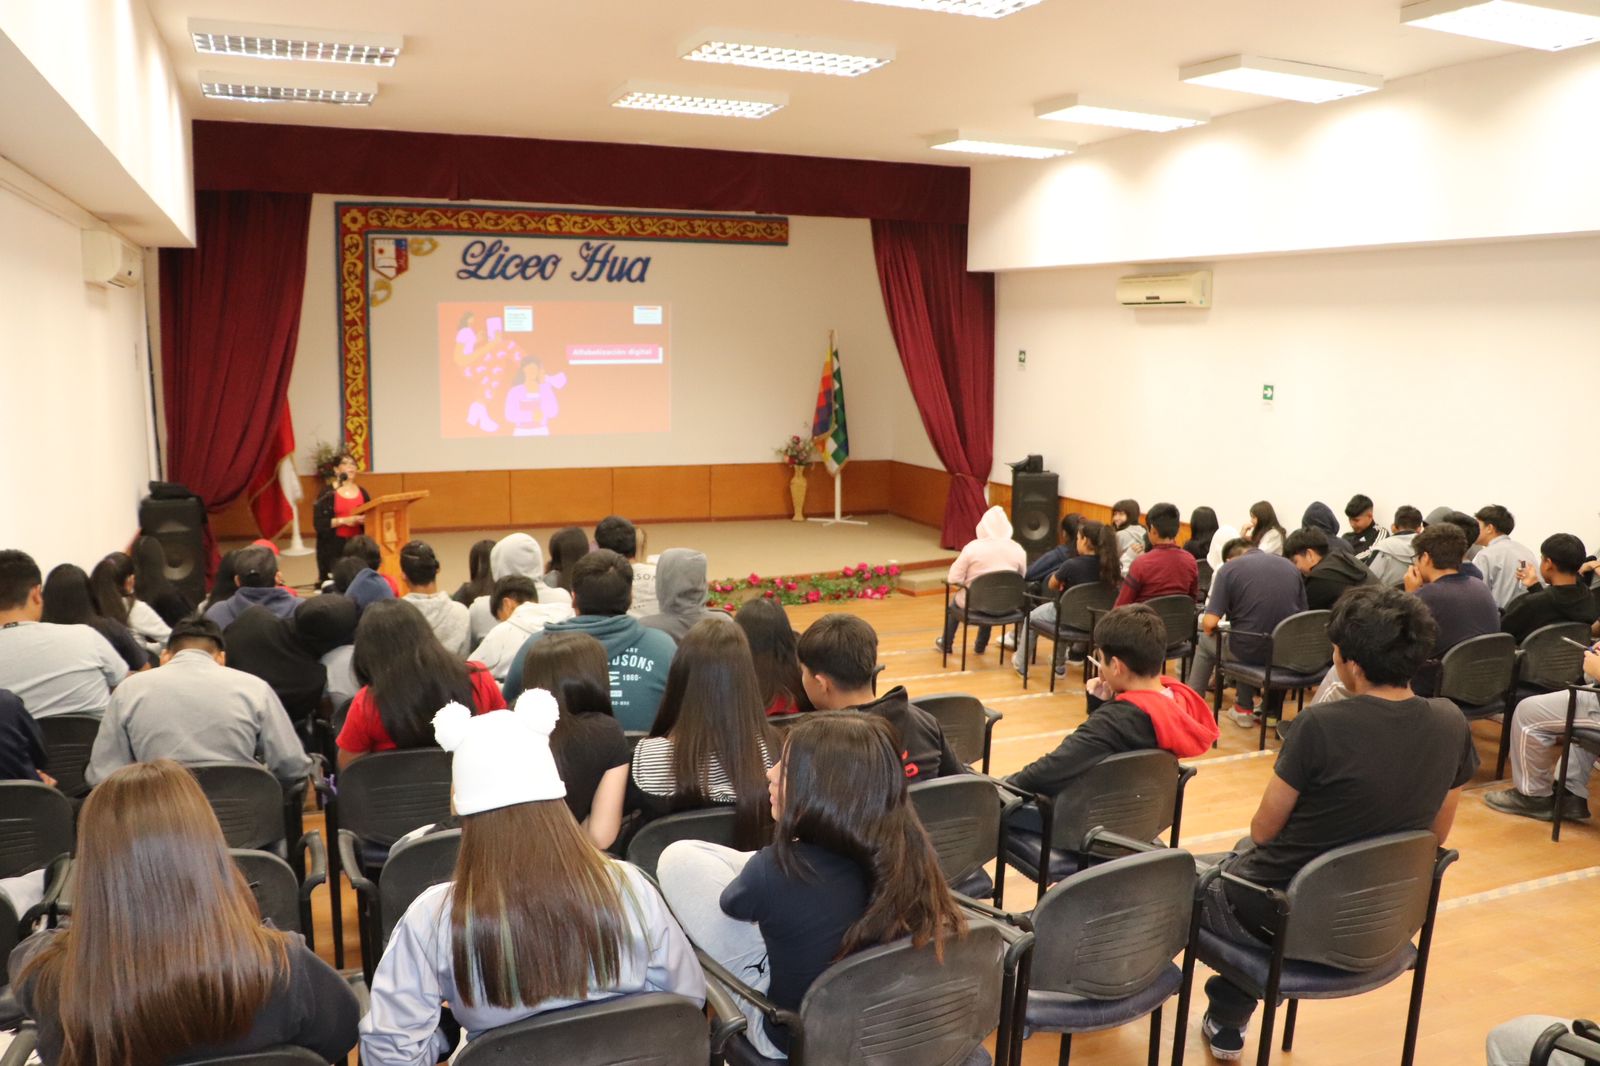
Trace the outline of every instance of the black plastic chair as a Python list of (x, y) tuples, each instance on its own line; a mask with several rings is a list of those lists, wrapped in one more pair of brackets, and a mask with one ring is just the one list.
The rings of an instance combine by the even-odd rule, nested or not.
[(1164, 662), (1176, 659), (1182, 663), (1181, 676), (1187, 676), (1197, 643), (1199, 611), (1196, 602), (1187, 595), (1178, 594), (1158, 597), (1144, 602), (1161, 617), (1167, 635)]
[(670, 844), (682, 840), (704, 841), (731, 847), (736, 847), (737, 811), (733, 806), (724, 805), (674, 813), (647, 822), (633, 836), (626, 847), (626, 860), (654, 879), (661, 854)]
[[(1297, 710), (1303, 709), (1304, 691), (1318, 687), (1332, 665), (1332, 645), (1328, 633), (1330, 610), (1308, 610), (1291, 615), (1278, 623), (1270, 634), (1217, 630), (1217, 666), (1219, 673), (1214, 700), (1214, 715), (1220, 721), (1222, 691), (1228, 679), (1249, 684), (1259, 690), (1263, 697), (1273, 691), (1298, 691)], [(1246, 663), (1228, 656), (1228, 644), (1231, 639), (1243, 635), (1264, 638), (1268, 644), (1265, 663), (1261, 664)], [(1258, 715), (1260, 723), (1258, 750), (1266, 749), (1267, 717), (1264, 705)]]
[(282, 851), (290, 836), (285, 817), (286, 800), (285, 791), (277, 778), (261, 766), (253, 764), (210, 762), (187, 764), (210, 804), (230, 848)]
[(58, 857), (72, 854), (75, 845), (74, 814), (71, 802), (57, 790), (37, 781), (9, 780), (0, 782), (0, 879), (11, 878), (46, 868)]
[(1469, 721), (1501, 716), (1496, 778), (1503, 776), (1511, 737), (1510, 717), (1515, 705), (1514, 693), (1517, 677), (1517, 643), (1510, 634), (1494, 633), (1468, 639), (1449, 649), (1441, 659), (1433, 695), (1453, 701)]
[[(1148, 1066), (1158, 1066), (1163, 1005), (1175, 994), (1179, 996), (1174, 1034), (1173, 1066), (1182, 1064), (1193, 972), (1190, 925), (1197, 873), (1192, 855), (1180, 849), (1160, 849), (1129, 840), (1135, 853), (1080, 871), (1051, 888), (1027, 918), (1013, 918), (1033, 931), (1032, 939), (1008, 953), (1008, 972), (1017, 974), (1010, 1048), (1000, 1049), (1003, 1064), (1020, 1065), (1023, 1032), (1049, 1031), (1062, 1033), (1058, 1062), (1064, 1066), (1070, 1061), (1072, 1035), (1117, 1027), (1150, 1016)], [(1172, 962), (1182, 952), (1182, 969)]]
[[(942, 962), (929, 944), (914, 948), (908, 939), (858, 952), (830, 966), (809, 988), (797, 1013), (779, 1008), (702, 953), (701, 960), (709, 981), (756, 1006), (766, 1018), (786, 1026), (790, 1037), (789, 1063), (795, 1066), (916, 1066), (964, 1063), (1000, 1023), (1005, 939), (999, 927), (984, 919), (970, 922), (966, 936), (944, 941)], [(720, 1033), (713, 1040), (711, 1055), (722, 1055), (730, 1066), (778, 1066), (783, 1061), (762, 1057), (744, 1035), (743, 1017), (728, 1020), (717, 1012)]]
[(788, 714), (770, 716), (766, 719), (767, 725), (782, 732), (805, 717), (807, 712), (797, 712)]
[[(1328, 851), (1303, 867), (1284, 890), (1266, 888), (1214, 867), (1202, 874), (1196, 890), (1193, 924), (1197, 957), (1234, 984), (1264, 1001), (1256, 1063), (1266, 1066), (1270, 1060), (1278, 1002), (1288, 1000), (1282, 1048), (1291, 1051), (1299, 1000), (1345, 998), (1381, 988), (1410, 970), (1413, 974), (1401, 1065), (1413, 1064), (1435, 917), (1443, 874), (1459, 853), (1440, 849), (1432, 832), (1414, 831), (1382, 836)], [(1217, 877), (1261, 894), (1275, 906), (1276, 922), (1271, 945), (1229, 941), (1201, 927), (1200, 916), (1207, 887)]]
[(89, 788), (85, 775), (94, 743), (100, 727), (100, 719), (93, 716), (80, 714), (64, 714), (37, 719), (37, 723), (49, 758), (48, 772), (57, 782), (57, 789), (69, 798), (80, 799), (88, 794)]
[[(1523, 639), (1516, 652), (1516, 671), (1511, 708), (1527, 697), (1563, 690), (1569, 685), (1583, 682), (1582, 664), (1584, 651), (1568, 641), (1575, 641), (1585, 646), (1591, 644), (1589, 626), (1576, 622), (1548, 624), (1535, 630)], [(1495, 778), (1502, 778), (1509, 753), (1510, 729), (1502, 729)]]
[[(1052, 642), (1052, 648), (1049, 690), (1054, 693), (1056, 677), (1066, 646), (1075, 643), (1092, 644), (1095, 616), (1111, 609), (1118, 593), (1117, 588), (1103, 582), (1094, 582), (1073, 586), (1064, 590), (1057, 599), (1057, 613), (1055, 626), (1035, 629), (1031, 616), (1025, 627), (1028, 644), (1033, 644), (1033, 635)], [(1086, 656), (1083, 676), (1087, 679), (1087, 660)], [(1025, 665), (1033, 656), (1025, 655)]]
[(935, 849), (942, 872), (953, 891), (975, 899), (993, 896), (998, 907), (1003, 901), (1004, 863), (998, 863), (993, 881), (983, 867), (1003, 853), (1006, 828), (1005, 816), (1024, 802), (1012, 793), (999, 790), (990, 778), (978, 775), (962, 774), (912, 784), (906, 792)]
[(230, 854), (249, 885), (264, 919), (270, 919), (277, 929), (302, 933), (309, 948), (315, 947), (310, 897), (315, 888), (327, 881), (327, 853), (319, 832), (311, 831), (302, 839), (312, 858), (305, 881), (298, 879), (287, 862), (271, 852), (248, 849), (230, 849)]
[[(1006, 627), (1014, 626), (1019, 641), (1027, 619), (1029, 606), (1024, 575), (1008, 571), (996, 571), (977, 576), (967, 585), (945, 583), (945, 618), (951, 607), (953, 589), (965, 589), (964, 602), (957, 608), (961, 625), (959, 638), (962, 644), (961, 669), (967, 670), (967, 628), (969, 624), (1000, 628), (1000, 633), (995, 641), (1002, 663), (1005, 655), (1004, 632)], [(941, 666), (947, 668), (950, 648), (944, 647)], [(1027, 679), (1025, 667), (1023, 681), (1026, 689)]]
[[(246, 1054), (187, 1060), (190, 1066), (327, 1066), (326, 1059), (308, 1049), (297, 1047), (281, 1047)], [(24, 1066), (37, 1046), (37, 1031), (30, 1023), (19, 1032), (0, 1060), (0, 1066)]]
[[(1578, 692), (1586, 692), (1600, 698), (1600, 687), (1589, 685), (1568, 685), (1568, 706), (1563, 736), (1562, 749), (1554, 782), (1552, 828), (1552, 842), (1559, 842), (1567, 791), (1566, 782), (1570, 764), (1571, 748), (1575, 745), (1600, 758), (1600, 726), (1591, 722), (1578, 722), (1576, 717)], [(1510, 726), (1509, 721), (1504, 729), (1509, 734)]]
[(987, 707), (976, 697), (964, 694), (943, 693), (917, 697), (913, 702), (937, 720), (952, 752), (966, 765), (978, 764), (985, 775), (989, 772), (993, 730), (996, 723), (1003, 719), (1004, 715)]
[(1585, 1063), (1600, 1063), (1600, 1027), (1591, 1021), (1576, 1020), (1570, 1031), (1566, 1025), (1556, 1024), (1546, 1029), (1536, 1041), (1530, 1055), (1529, 1066), (1548, 1066), (1553, 1052), (1560, 1051), (1572, 1056)]
[(1096, 850), (1089, 834), (1096, 829), (1142, 841), (1152, 841), (1170, 827), (1169, 846), (1179, 846), (1183, 798), (1187, 783), (1198, 772), (1192, 767), (1182, 766), (1170, 752), (1156, 749), (1110, 755), (1053, 797), (1030, 797), (1040, 812), (1041, 831), (1036, 833), (1011, 826), (1004, 841), (1004, 860), (1035, 881), (1041, 898), (1051, 884), (1080, 870), (1105, 854)]
[(349, 830), (340, 829), (338, 846), (344, 868), (357, 894), (359, 931), (363, 973), (370, 989), (375, 970), (395, 926), (413, 901), (428, 888), (451, 880), (460, 848), (461, 831), (457, 829), (431, 833), (405, 841), (394, 847), (381, 867), (368, 876), (357, 872), (363, 865), (359, 851), (360, 838)]
[(548, 1063), (563, 1066), (703, 1066), (709, 1061), (709, 1033), (704, 1011), (690, 999), (666, 993), (643, 993), (542, 1013), (531, 1018), (485, 1032), (469, 1043), (455, 1059), (456, 1066), (522, 1066), (529, 1063)]

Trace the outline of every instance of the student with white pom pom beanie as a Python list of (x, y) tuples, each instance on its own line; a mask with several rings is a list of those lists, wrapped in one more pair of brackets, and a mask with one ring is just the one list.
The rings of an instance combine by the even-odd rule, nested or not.
[(409, 1066), (440, 1061), (455, 1049), (439, 1021), (445, 1003), (471, 1039), (485, 1032), (552, 1009), (636, 993), (664, 990), (704, 1003), (705, 980), (692, 948), (652, 883), (636, 868), (598, 852), (572, 817), (549, 742), (559, 714), (554, 697), (542, 688), (522, 694), (514, 709), (476, 715), (454, 702), (437, 713), (433, 727), (440, 746), (453, 753), (453, 806), (462, 823), (461, 849), (452, 881), (426, 890), (410, 906), (395, 929), (374, 977), (369, 1014), (361, 1022), (361, 1056), (369, 1066)]

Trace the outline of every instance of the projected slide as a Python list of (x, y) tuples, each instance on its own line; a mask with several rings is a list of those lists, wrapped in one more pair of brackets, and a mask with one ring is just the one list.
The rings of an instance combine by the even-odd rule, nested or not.
[(515, 303), (455, 302), (438, 304), (441, 435), (450, 439), (495, 436), (530, 437), (667, 432), (670, 428), (669, 308), (660, 304), (572, 301)]

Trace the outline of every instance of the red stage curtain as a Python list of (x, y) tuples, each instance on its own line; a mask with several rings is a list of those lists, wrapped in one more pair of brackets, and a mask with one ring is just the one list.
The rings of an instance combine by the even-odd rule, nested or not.
[(886, 310), (907, 378), (934, 449), (953, 480), (944, 515), (941, 543), (944, 548), (959, 548), (975, 537), (976, 525), (986, 507), (984, 492), (993, 459), (994, 327), (995, 304), (993, 275), (967, 272), (967, 226), (873, 220), (872, 229), (875, 258)]
[(278, 463), (295, 448), (287, 392), (295, 352), (302, 304), (311, 201), (309, 193), (203, 192), (196, 194), (197, 249), (163, 249), (160, 254), (160, 301), (168, 479), (189, 486), (214, 514), (246, 495), (263, 536), (274, 537), (290, 520), (290, 510), (275, 477)]

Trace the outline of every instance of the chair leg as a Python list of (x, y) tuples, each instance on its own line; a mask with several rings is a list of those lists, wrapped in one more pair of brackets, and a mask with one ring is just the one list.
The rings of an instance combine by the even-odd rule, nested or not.
[(1290, 998), (1288, 1002), (1285, 1018), (1283, 1039), (1281, 1044), (1283, 1052), (1288, 1052), (1292, 1050), (1296, 1020), (1297, 1016), (1298, 1000)]
[(1268, 1066), (1273, 1048), (1273, 1039), (1277, 1005), (1275, 995), (1263, 999), (1262, 1027), (1258, 1045), (1257, 1066)]
[(1259, 730), (1258, 751), (1266, 750), (1267, 720), (1266, 706), (1267, 700), (1267, 690), (1263, 689), (1258, 697), (1260, 702), (1257, 709), (1259, 722)]
[[(1567, 793), (1566, 784), (1571, 752), (1573, 730), (1576, 722), (1576, 689), (1568, 689), (1568, 707), (1563, 734), (1561, 752), (1553, 785), (1552, 842), (1559, 842), (1563, 816), (1563, 810)], [(1512, 724), (1509, 718), (1503, 723), (1503, 730), (1508, 734)]]
[(1052, 641), (1052, 649), (1050, 667), (1049, 691), (1053, 694), (1056, 689), (1056, 682), (1061, 641), (1058, 639)]
[(1058, 1057), (1058, 1066), (1068, 1066), (1071, 1055), (1071, 1048), (1072, 1034), (1065, 1032), (1061, 1034), (1060, 1050)]
[(1150, 1017), (1150, 1029), (1148, 1053), (1147, 1060), (1148, 1066), (1159, 1066), (1160, 1038), (1162, 1009), (1159, 1005), (1152, 1013)]
[(962, 645), (961, 652), (961, 669), (964, 673), (967, 669), (967, 644), (968, 640), (967, 635), (967, 620), (965, 607), (963, 606), (960, 629), (960, 640)]
[(1512, 721), (1514, 709), (1508, 700), (1507, 705), (1508, 709), (1502, 718), (1495, 775), (1495, 780), (1501, 780), (1505, 775), (1505, 768), (1508, 760), (1512, 729)]
[(1180, 986), (1174, 1030), (1172, 1066), (1182, 1066), (1185, 1051), (1188, 1019), (1189, 1019), (1194, 975), (1195, 955), (1194, 941), (1196, 934), (1192, 929), (1190, 942), (1185, 951), (1182, 969), (1182, 982)]

